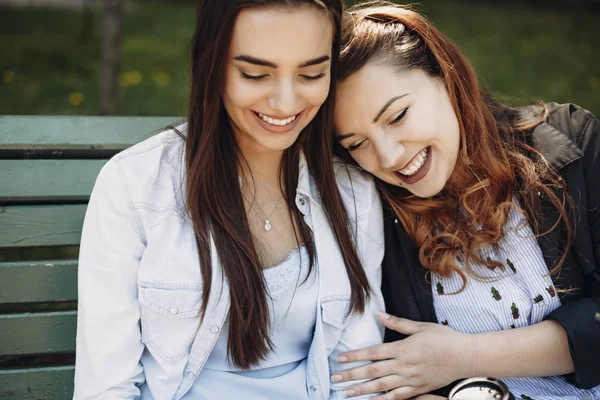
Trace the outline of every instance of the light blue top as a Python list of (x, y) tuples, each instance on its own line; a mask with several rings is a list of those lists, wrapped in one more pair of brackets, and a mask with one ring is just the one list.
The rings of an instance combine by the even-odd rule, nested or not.
[(309, 267), (309, 257), (305, 248), (301, 247), (290, 254), (288, 258), (278, 265), (264, 270), (264, 276), (269, 292), (269, 309), (271, 321), (270, 337), (275, 347), (265, 360), (261, 362), (250, 371), (243, 371), (229, 363), (227, 356), (229, 317), (225, 322), (222, 332), (202, 371), (189, 391), (183, 398), (192, 400), (229, 399), (260, 400), (267, 399), (304, 400), (309, 397), (307, 388), (306, 365), (315, 325), (318, 293), (318, 287), (315, 283), (315, 269), (306, 280)]
[[(561, 304), (549, 274), (548, 269), (534, 235), (524, 216), (513, 207), (504, 226), (502, 237), (497, 245), (481, 251), (480, 255), (482, 259), (492, 259), (503, 264), (505, 269), (474, 265), (473, 269), (482, 279), (469, 278), (466, 286), (462, 292), (455, 294), (450, 294), (461, 289), (462, 281), (457, 273), (444, 279), (437, 274), (432, 274), (432, 287), (435, 311), (439, 322), (448, 326), (457, 331), (472, 333), (495, 331), (522, 327), (541, 322), (543, 318)], [(587, 390), (579, 389), (569, 383), (561, 376), (537, 378), (511, 378), (503, 379), (517, 399), (552, 400), (583, 400), (600, 399), (600, 386)], [(464, 267), (463, 260), (458, 259), (459, 266)]]

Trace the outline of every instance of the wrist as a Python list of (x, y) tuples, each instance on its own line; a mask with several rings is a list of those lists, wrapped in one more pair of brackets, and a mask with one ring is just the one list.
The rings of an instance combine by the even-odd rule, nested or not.
[(460, 378), (467, 378), (481, 376), (480, 363), (480, 349), (481, 335), (475, 334), (463, 333), (465, 344), (463, 348), (462, 355), (464, 358), (462, 364), (463, 367), (461, 373), (463, 374)]

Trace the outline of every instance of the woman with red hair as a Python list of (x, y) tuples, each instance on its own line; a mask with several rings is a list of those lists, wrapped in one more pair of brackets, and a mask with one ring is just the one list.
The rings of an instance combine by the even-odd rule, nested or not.
[(333, 382), (370, 378), (375, 380), (346, 388), (347, 398), (374, 392), (387, 392), (376, 399), (406, 399), (434, 391), (445, 396), (454, 381), (475, 376), (501, 377), (517, 399), (600, 399), (600, 370), (594, 360), (600, 356), (600, 324), (595, 317), (600, 310), (600, 186), (596, 181), (600, 173), (600, 122), (591, 113), (575, 105), (551, 103), (519, 108), (498, 104), (482, 89), (469, 62), (456, 46), (421, 15), (406, 8), (388, 3), (359, 5), (346, 16), (336, 99), (335, 121), (339, 155), (376, 176), (379, 191), (388, 208), (385, 218), (386, 252), (382, 287), (388, 311), (379, 317), (387, 328), (385, 344), (340, 355), (341, 362), (371, 360), (375, 363), (334, 374)]

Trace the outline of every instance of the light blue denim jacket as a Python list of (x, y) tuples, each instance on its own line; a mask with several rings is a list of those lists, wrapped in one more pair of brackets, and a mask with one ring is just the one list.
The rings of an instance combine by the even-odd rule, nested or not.
[[(229, 286), (223, 276), (214, 244), (212, 248), (212, 287), (205, 316), (201, 321), (202, 281), (194, 233), (184, 209), (184, 143), (174, 132), (166, 131), (142, 142), (113, 157), (100, 172), (91, 196), (82, 233), (79, 266), (79, 302), (75, 383), (75, 399), (180, 399), (190, 388), (201, 371), (218, 337), (229, 310)], [(346, 316), (351, 291), (340, 249), (320, 203), (317, 191), (302, 156), (300, 164), (296, 203), (313, 232), (318, 262), (319, 294), (316, 327), (307, 362), (307, 386), (310, 399), (343, 399), (343, 390), (348, 384), (330, 383), (330, 374), (355, 365), (339, 364), (335, 360), (340, 352), (382, 343), (383, 329), (376, 319), (376, 312), (385, 309), (380, 287), (383, 252), (383, 225), (381, 204), (371, 178), (357, 169), (348, 169), (336, 162), (336, 173), (341, 194), (349, 210), (357, 248), (372, 290), (372, 295), (364, 314)]]

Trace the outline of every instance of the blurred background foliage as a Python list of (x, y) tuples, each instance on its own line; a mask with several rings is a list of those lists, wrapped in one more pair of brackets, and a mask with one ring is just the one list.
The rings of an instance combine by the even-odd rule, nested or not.
[[(513, 104), (526, 104), (536, 100), (578, 103), (600, 116), (600, 14), (597, 0), (531, 1), (470, 1), (424, 0), (415, 6), (462, 48), (474, 65), (481, 79), (502, 101)], [(38, 8), (15, 8), (0, 4), (0, 114), (94, 115), (98, 113), (98, 85), (102, 10), (96, 7), (87, 13), (74, 9)], [(194, 28), (195, 1), (160, 1), (136, 0), (129, 8), (124, 21), (123, 58), (119, 82), (121, 90), (121, 115), (185, 115), (189, 80), (189, 47)]]

